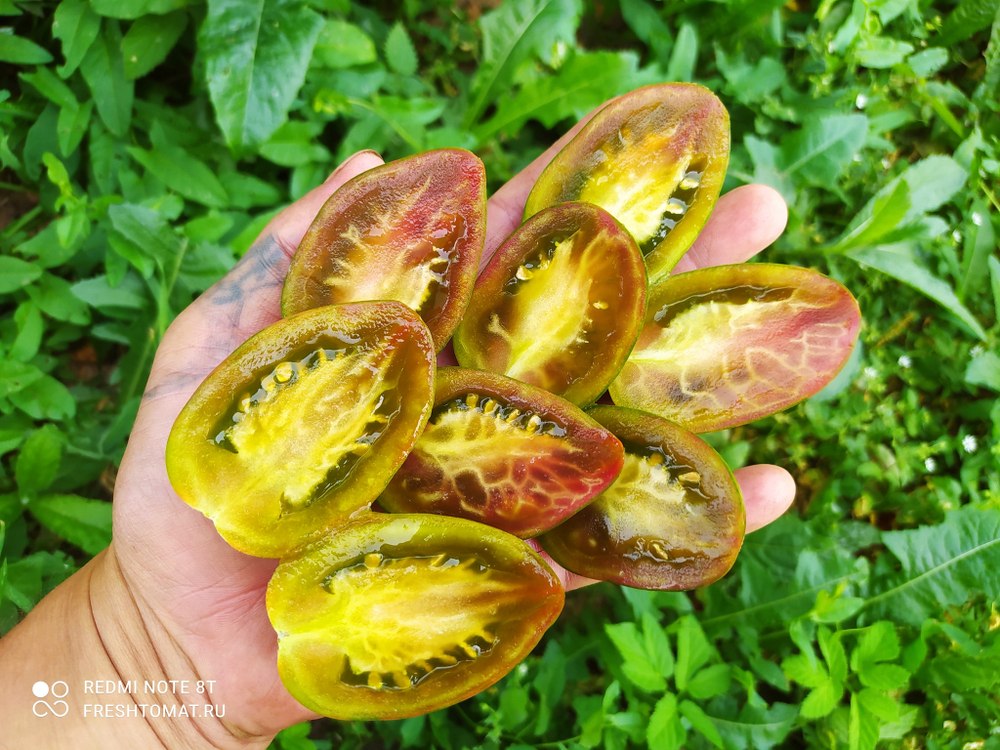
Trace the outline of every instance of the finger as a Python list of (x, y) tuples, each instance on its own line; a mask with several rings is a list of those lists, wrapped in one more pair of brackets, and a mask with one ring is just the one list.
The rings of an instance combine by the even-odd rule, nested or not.
[[(756, 465), (740, 469), (734, 472), (744, 500), (746, 512), (746, 533), (750, 533), (771, 523), (788, 510), (794, 500), (795, 494), (795, 483), (790, 474), (782, 468), (771, 465)], [(590, 585), (598, 581), (568, 571), (554, 562), (548, 554), (543, 551), (537, 541), (531, 539), (530, 544), (550, 565), (563, 583), (567, 591)]]
[(787, 221), (788, 211), (784, 200), (778, 192), (764, 185), (745, 185), (721, 196), (706, 224), (691, 247), (673, 270), (677, 273), (712, 266), (741, 263), (751, 258), (776, 240), (784, 230)]

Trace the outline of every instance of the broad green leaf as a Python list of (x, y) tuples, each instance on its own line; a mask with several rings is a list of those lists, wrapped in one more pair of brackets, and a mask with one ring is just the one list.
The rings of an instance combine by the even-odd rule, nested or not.
[(29, 386), (43, 376), (42, 372), (33, 365), (0, 358), (0, 397), (6, 397)]
[(867, 662), (860, 665), (858, 672), (862, 684), (879, 690), (890, 691), (901, 689), (906, 685), (910, 677), (910, 673), (904, 668), (898, 665), (881, 663), (877, 664)]
[(872, 617), (885, 616), (918, 626), (926, 619), (940, 612), (942, 607), (964, 603), (972, 591), (982, 591), (991, 599), (1000, 598), (1000, 578), (993, 574), (1000, 566), (1000, 511), (979, 509), (969, 506), (949, 513), (942, 524), (909, 530), (884, 532), (881, 539), (901, 563), (901, 572), (877, 582), (866, 604), (867, 614)]
[(700, 670), (688, 681), (687, 690), (695, 698), (703, 700), (723, 694), (728, 690), (731, 680), (731, 673), (730, 666), (726, 664), (715, 664)]
[(893, 191), (884, 195), (884, 191), (875, 197), (871, 213), (856, 226), (845, 234), (828, 249), (832, 252), (841, 252), (858, 247), (874, 245), (899, 226), (911, 210), (909, 184), (904, 180), (898, 180)]
[(979, 657), (974, 657), (945, 653), (932, 659), (927, 667), (934, 684), (948, 686), (961, 691), (972, 689), (989, 690), (1000, 681), (1000, 654), (989, 654)]
[(65, 386), (53, 377), (43, 374), (30, 384), (9, 396), (10, 402), (34, 419), (63, 420), (73, 417), (76, 412), (76, 401)]
[(385, 42), (385, 56), (390, 69), (401, 75), (412, 76), (417, 72), (418, 64), (417, 54), (412, 42), (401, 20), (393, 26)]
[(623, 658), (623, 672), (636, 686), (650, 693), (663, 691), (666, 687), (666, 682), (659, 669), (655, 668), (650, 656), (647, 652), (635, 623), (627, 622), (616, 624), (605, 624), (605, 631)]
[(24, 82), (30, 85), (49, 100), (61, 107), (74, 109), (79, 106), (79, 102), (70, 88), (48, 67), (37, 67), (33, 73), (20, 73), (18, 77)]
[(822, 654), (827, 664), (831, 678), (836, 683), (843, 683), (847, 677), (848, 666), (845, 651), (839, 637), (831, 632), (828, 628), (821, 626), (818, 630), (818, 640)]
[(124, 137), (131, 121), (134, 92), (134, 84), (126, 78), (121, 48), (122, 40), (117, 21), (106, 21), (104, 34), (96, 39), (87, 52), (80, 64), (80, 70), (93, 95), (96, 107), (101, 119), (110, 132), (120, 138)]
[[(18, 16), (22, 14), (22, 11), (18, 8), (13, 0), (0, 0), (0, 15), (7, 16)], [(2, 583), (0, 583), (0, 592), (2, 592)]]
[(810, 614), (815, 621), (821, 623), (838, 623), (851, 617), (863, 606), (864, 600), (858, 597), (832, 596), (825, 591), (820, 591), (817, 595), (816, 604)]
[(36, 283), (27, 288), (27, 292), (32, 301), (39, 307), (44, 314), (56, 320), (67, 322), (76, 325), (87, 325), (90, 321), (90, 311), (86, 304), (71, 293), (71, 285), (66, 280), (48, 273), (43, 273)]
[(9, 256), (0, 256), (0, 294), (6, 294), (23, 288), (41, 276), (43, 270), (40, 266)]
[(689, 82), (693, 80), (698, 50), (698, 37), (696, 29), (693, 24), (685, 22), (681, 26), (674, 44), (667, 68), (666, 77), (669, 81)]
[(14, 320), (18, 327), (18, 333), (8, 352), (8, 356), (16, 361), (27, 362), (38, 353), (44, 330), (44, 324), (39, 307), (33, 302), (25, 302), (18, 306), (14, 316)]
[(82, 498), (74, 495), (46, 495), (30, 502), (28, 508), (38, 521), (51, 531), (67, 541), (79, 547), (89, 555), (95, 555), (110, 544), (112, 533), (112, 503)]
[(645, 613), (642, 618), (643, 642), (646, 654), (654, 670), (658, 671), (664, 678), (669, 678), (673, 673), (675, 663), (672, 649), (663, 627), (659, 623), (657, 617), (650, 613)]
[(209, 0), (207, 16), (199, 32), (199, 48), (204, 56), (208, 86), (218, 122), (231, 149), (238, 153), (256, 150), (284, 121), (305, 76), (315, 43), (323, 24), (323, 19), (299, 0)]
[(781, 174), (789, 176), (799, 173), (802, 178), (823, 185), (832, 184), (862, 147), (868, 132), (868, 119), (862, 114), (833, 114), (808, 123), (801, 129), (782, 140), (778, 164)]
[(727, 748), (734, 750), (768, 750), (784, 740), (792, 730), (798, 710), (796, 706), (777, 702), (768, 708), (746, 703), (738, 714), (722, 716), (713, 715), (709, 717), (718, 730)]
[(910, 706), (906, 705), (900, 712), (900, 717), (898, 721), (881, 724), (879, 727), (879, 738), (883, 740), (902, 740), (909, 735), (917, 720), (922, 714), (921, 710), (916, 706)]
[(971, 217), (972, 225), (970, 229), (966, 249), (969, 256), (965, 259), (962, 282), (959, 292), (959, 298), (964, 300), (979, 290), (988, 277), (988, 261), (996, 247), (996, 239), (992, 223), (988, 204), (978, 196), (973, 200)]
[(163, 15), (197, 2), (197, 0), (90, 0), (93, 8), (99, 15), (120, 19), (137, 19), (150, 14)]
[(838, 30), (833, 40), (830, 44), (830, 51), (839, 54), (843, 54), (858, 35), (865, 20), (866, 14), (866, 3), (862, 0), (853, 0), (852, 8), (850, 14)]
[[(235, 172), (223, 172), (218, 175), (218, 179), (229, 198), (229, 208), (248, 209), (258, 207), (269, 207), (275, 205), (281, 200), (282, 196), (278, 189), (270, 183), (252, 175)], [(205, 238), (214, 240), (221, 239), (221, 234), (219, 237)]]
[(497, 103), (496, 113), (486, 122), (475, 130), (477, 140), (482, 143), (500, 131), (514, 136), (528, 119), (533, 119), (550, 128), (567, 119), (578, 119), (591, 110), (613, 97), (652, 82), (652, 78), (638, 72), (638, 58), (634, 53), (582, 52), (570, 58), (554, 76), (540, 78), (525, 84), (514, 96), (501, 98)]
[(528, 719), (528, 708), (529, 696), (526, 688), (515, 683), (509, 683), (500, 695), (499, 704), (499, 714), (501, 721), (501, 726), (508, 731), (514, 731)]
[(106, 276), (102, 275), (78, 282), (71, 287), (73, 295), (95, 308), (105, 311), (109, 309), (113, 310), (117, 308), (131, 310), (144, 308), (148, 302), (142, 282), (127, 276), (119, 286), (113, 288), (108, 282)]
[(98, 36), (100, 29), (100, 18), (85, 0), (62, 0), (55, 11), (52, 29), (53, 36), (61, 41), (65, 64), (56, 69), (62, 79), (68, 78), (79, 66), (90, 47)]
[(717, 44), (715, 50), (717, 66), (729, 85), (732, 93), (741, 103), (757, 103), (780, 87), (786, 80), (786, 69), (777, 59), (770, 57), (763, 57), (754, 65), (748, 63), (742, 51), (729, 57), (722, 46)]
[(857, 672), (864, 664), (895, 660), (900, 655), (900, 645), (897, 632), (893, 623), (887, 620), (881, 620), (869, 626), (863, 630), (851, 655), (851, 668)]
[(682, 700), (679, 705), (679, 712), (691, 723), (692, 727), (702, 734), (714, 745), (719, 748), (723, 748), (724, 746), (721, 736), (709, 717), (706, 714), (700, 706), (689, 700)]
[(916, 289), (938, 303), (958, 317), (980, 340), (985, 340), (986, 334), (981, 325), (972, 314), (961, 302), (948, 284), (932, 275), (929, 271), (918, 265), (906, 255), (879, 248), (871, 248), (851, 251), (845, 256), (872, 267)]
[(314, 141), (323, 129), (319, 123), (299, 121), (290, 121), (279, 127), (266, 143), (260, 147), (260, 155), (278, 165), (290, 167), (295, 167), (317, 161), (324, 162), (330, 160), (330, 154), (327, 149)]
[[(910, 191), (911, 207), (905, 221), (913, 220), (921, 214), (935, 210), (950, 200), (963, 186), (967, 178), (967, 172), (952, 157), (941, 155), (934, 155), (920, 161), (908, 168), (898, 179), (904, 179), (908, 184)], [(891, 182), (878, 195), (895, 188), (895, 183)]]
[(870, 688), (865, 688), (857, 694), (858, 700), (863, 707), (883, 721), (890, 722), (898, 721), (900, 717), (899, 706), (898, 702), (883, 692)]
[[(402, 722), (400, 731), (402, 748), (413, 747), (418, 746), (422, 732), (426, 723), (426, 715), (408, 718)], [(308, 722), (303, 725), (306, 727), (304, 737), (308, 736), (311, 726)]]
[(31, 40), (14, 35), (12, 28), (1, 28), (0, 33), (0, 61), (20, 65), (40, 65), (53, 61), (52, 55), (46, 50)]
[(108, 216), (115, 231), (139, 250), (153, 258), (161, 268), (168, 268), (182, 251), (185, 240), (177, 235), (163, 216), (159, 213), (143, 206), (128, 204), (120, 204), (111, 207), (108, 212)]
[(32, 433), (27, 439), (17, 457), (15, 468), (15, 477), (19, 493), (23, 496), (33, 496), (47, 489), (53, 482), (60, 466), (64, 440), (62, 433), (53, 425), (47, 424)]
[(993, 295), (995, 312), (995, 319), (1000, 321), (1000, 262), (993, 254), (988, 259), (991, 286)]
[(839, 704), (844, 692), (843, 685), (830, 679), (811, 690), (801, 704), (800, 715), (807, 719), (816, 719), (827, 715)]
[(509, 0), (483, 16), (480, 21), (483, 38), (481, 60), (473, 80), (470, 104), (463, 119), (463, 127), (470, 129), (491, 101), (496, 99), (496, 93), (509, 83), (517, 67), (529, 56), (540, 40), (552, 36), (553, 30), (568, 17), (578, 17), (579, 9), (575, 0)]
[(57, 125), (57, 134), (60, 152), (64, 157), (68, 157), (76, 150), (87, 130), (93, 110), (94, 103), (91, 99), (81, 105), (73, 108), (64, 108), (60, 110)]
[(973, 358), (970, 362), (965, 373), (965, 379), (967, 383), (989, 388), (1000, 393), (1000, 358), (994, 352), (988, 351)]
[(998, 6), (996, 0), (962, 0), (948, 15), (940, 29), (939, 35), (933, 42), (943, 46), (949, 46), (958, 41), (967, 39), (976, 33), (989, 27), (998, 13)]
[(883, 36), (870, 36), (862, 34), (862, 40), (853, 50), (855, 57), (860, 64), (868, 68), (879, 69), (889, 68), (902, 62), (914, 49), (913, 45)]
[(692, 616), (685, 616), (679, 621), (680, 625), (677, 634), (677, 656), (674, 677), (678, 691), (683, 691), (687, 689), (688, 681), (700, 667), (706, 663), (712, 654), (712, 648), (696, 619)]
[(910, 56), (907, 63), (917, 76), (924, 78), (931, 76), (943, 67), (949, 60), (948, 50), (941, 47), (932, 47)]
[(376, 47), (370, 36), (358, 26), (338, 19), (327, 19), (319, 34), (313, 51), (312, 62), (329, 68), (344, 68), (371, 63), (377, 59)]
[(548, 728), (554, 708), (558, 705), (566, 685), (566, 659), (557, 641), (550, 640), (540, 661), (537, 674), (532, 683), (540, 698), (535, 711), (537, 718), (534, 730), (536, 735), (544, 735)]
[(673, 42), (672, 35), (668, 27), (654, 7), (645, 0), (621, 0), (620, 6), (623, 20), (642, 41), (649, 45), (655, 55), (663, 64), (667, 63)]
[(781, 667), (790, 679), (806, 687), (815, 688), (829, 680), (829, 674), (825, 666), (817, 660), (810, 659), (804, 654), (797, 654), (785, 658), (782, 662)]
[(879, 737), (878, 730), (878, 722), (876, 717), (864, 707), (856, 694), (852, 694), (850, 706), (849, 733), (849, 750), (874, 750)]
[(657, 702), (650, 717), (646, 735), (649, 750), (676, 750), (684, 744), (687, 733), (680, 721), (676, 696), (668, 692)]
[(764, 184), (777, 190), (785, 199), (787, 203), (794, 204), (796, 197), (795, 183), (789, 175), (779, 169), (780, 151), (775, 145), (751, 135), (747, 135), (744, 140), (744, 144), (754, 164), (754, 172), (752, 177), (743, 177), (744, 181)]
[(141, 78), (163, 62), (170, 51), (178, 41), (186, 26), (188, 17), (187, 12), (180, 10), (164, 15), (146, 15), (139, 18), (131, 26), (122, 41), (125, 76), (130, 80)]
[(202, 162), (179, 147), (163, 144), (148, 151), (134, 147), (126, 148), (129, 155), (149, 171), (168, 188), (193, 201), (212, 207), (220, 208), (228, 205), (228, 195), (212, 170)]

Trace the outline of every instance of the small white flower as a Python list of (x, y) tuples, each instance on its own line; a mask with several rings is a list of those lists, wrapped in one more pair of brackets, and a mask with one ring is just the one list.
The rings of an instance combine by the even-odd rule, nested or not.
[(890, 168), (892, 164), (891, 160), (885, 157), (881, 160), (881, 163), (884, 169), (888, 169)]
[(983, 353), (984, 349), (982, 345), (976, 344), (970, 351), (971, 357), (977, 357)]
[(982, 226), (983, 220), (982, 215), (978, 212), (974, 211), (971, 216), (972, 221), (974, 225), (978, 226)]
[(957, 229), (953, 231), (952, 236), (954, 240), (956, 243), (960, 243), (962, 240), (962, 233), (958, 230)]
[(912, 360), (909, 356), (904, 354), (899, 357), (898, 363), (901, 367), (905, 369), (910, 368), (912, 364)]
[(967, 435), (963, 438), (962, 443), (963, 447), (967, 453), (971, 453), (976, 450), (978, 445), (977, 440), (974, 435)]
[(864, 368), (864, 375), (870, 379), (875, 379), (878, 375), (878, 370), (874, 367), (869, 366)]
[(935, 472), (937, 468), (937, 463), (933, 457), (928, 457), (924, 462), (926, 470), (931, 473)]
[(869, 100), (867, 96), (863, 93), (859, 93), (856, 98), (856, 105), (858, 109), (864, 109)]

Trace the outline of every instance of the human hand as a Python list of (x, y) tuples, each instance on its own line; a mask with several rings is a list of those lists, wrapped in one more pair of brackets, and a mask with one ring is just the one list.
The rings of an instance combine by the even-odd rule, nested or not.
[[(315, 716), (295, 701), (282, 686), (276, 670), (277, 641), (264, 606), (265, 589), (277, 561), (245, 556), (231, 548), (216, 532), (212, 522), (177, 498), (167, 478), (164, 460), (165, 442), (176, 416), (206, 375), (248, 337), (280, 318), (280, 289), (291, 257), (319, 208), (342, 183), (382, 162), (374, 152), (360, 152), (343, 164), (324, 184), (276, 216), (237, 266), (175, 319), (160, 345), (116, 485), (114, 543), (102, 557), (90, 595), (95, 621), (110, 654), (119, 639), (131, 644), (136, 635), (116, 637), (121, 628), (116, 609), (124, 591), (139, 616), (143, 633), (168, 679), (181, 673), (214, 683), (210, 701), (226, 707), (224, 719), (199, 719), (197, 732), (216, 747), (265, 747), (277, 730)], [(677, 270), (746, 261), (769, 244), (783, 231), (787, 209), (778, 194), (764, 186), (746, 186), (721, 197), (709, 222)], [(581, 125), (576, 127), (489, 200), (484, 263), (520, 223), (524, 202), (537, 175)], [(794, 484), (787, 472), (775, 466), (754, 466), (735, 472), (745, 498), (748, 532), (767, 524), (786, 510), (794, 497)], [(569, 589), (588, 581), (553, 566)], [(121, 679), (149, 679), (118, 666)], [(440, 364), (453, 364), (449, 349), (441, 354)]]

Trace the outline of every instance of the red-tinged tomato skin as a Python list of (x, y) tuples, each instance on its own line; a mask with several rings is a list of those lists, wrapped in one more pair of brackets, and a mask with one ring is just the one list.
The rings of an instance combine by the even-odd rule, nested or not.
[(437, 350), (442, 349), (461, 319), (472, 291), (485, 237), (486, 183), (483, 163), (470, 152), (459, 149), (437, 149), (395, 161), (362, 173), (338, 189), (321, 209), (300, 244), (291, 263), (282, 292), (282, 313), (287, 316), (318, 306), (366, 300), (397, 300), (416, 310), (431, 331)]
[(458, 363), (464, 367), (499, 373), (554, 393), (579, 406), (589, 405), (601, 395), (622, 366), (635, 341), (645, 309), (646, 277), (641, 255), (628, 232), (607, 212), (586, 203), (566, 203), (546, 210), (528, 220), (503, 243), (480, 276), (468, 308), (453, 340)]
[(742, 497), (734, 477), (720, 456), (702, 439), (659, 417), (613, 406), (596, 406), (587, 412), (617, 436), (625, 447), (625, 465), (617, 480), (593, 502), (559, 526), (539, 537), (539, 542), (553, 560), (574, 573), (635, 588), (659, 590), (686, 590), (704, 586), (718, 580), (730, 569), (740, 549), (745, 531), (745, 513)]
[(620, 441), (574, 405), (548, 392), (494, 373), (451, 367), (437, 370), (434, 408), (427, 428), (378, 501), (386, 510), (402, 513), (433, 513), (466, 518), (501, 529), (522, 538), (531, 538), (554, 526), (587, 504), (619, 474), (624, 458)]
[(726, 172), (730, 150), (729, 115), (713, 92), (697, 84), (671, 83), (644, 87), (614, 99), (594, 116), (541, 173), (527, 200), (524, 216), (529, 217), (550, 206), (567, 201), (586, 201), (603, 207), (632, 233), (644, 255), (651, 283), (666, 276), (691, 245), (710, 214), (719, 195)]
[(498, 681), (527, 655), (557, 617), (563, 605), (564, 591), (552, 569), (523, 541), (504, 532), (465, 520), (433, 515), (368, 514), (281, 561), (267, 588), (267, 610), (278, 637), (278, 674), (293, 697), (310, 710), (340, 720), (400, 719), (424, 714), (464, 700)]
[(850, 292), (837, 282), (808, 269), (776, 264), (744, 264), (707, 268), (673, 276), (651, 288), (645, 325), (631, 356), (609, 390), (615, 404), (660, 415), (694, 432), (708, 432), (741, 425), (785, 409), (817, 392), (838, 374), (851, 355), (860, 327), (860, 310)]
[(248, 339), (209, 375), (178, 416), (167, 442), (166, 465), (170, 480), (178, 496), (213, 520), (219, 533), (237, 550), (260, 557), (282, 557), (355, 513), (371, 505), (405, 457), (428, 421), (433, 393), (434, 346), (425, 324), (410, 310), (398, 302), (369, 302), (319, 308), (279, 321)]

